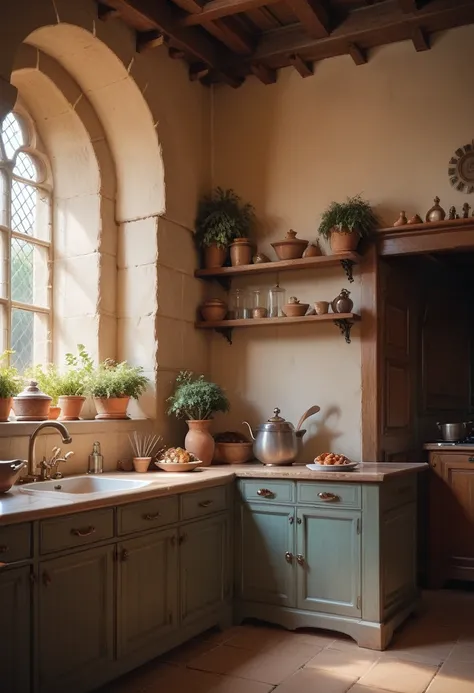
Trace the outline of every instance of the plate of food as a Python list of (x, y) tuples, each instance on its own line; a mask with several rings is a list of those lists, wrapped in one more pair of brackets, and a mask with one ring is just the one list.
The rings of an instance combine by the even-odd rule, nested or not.
[(346, 457), (346, 456), (334, 453), (323, 453), (316, 457), (313, 464), (306, 465), (309, 469), (314, 471), (335, 472), (343, 472), (354, 470), (358, 465), (358, 463), (353, 462)]
[(194, 470), (202, 464), (202, 461), (196, 458), (196, 456), (182, 448), (178, 447), (167, 449), (160, 457), (159, 459), (155, 460), (155, 465), (166, 472), (190, 472)]

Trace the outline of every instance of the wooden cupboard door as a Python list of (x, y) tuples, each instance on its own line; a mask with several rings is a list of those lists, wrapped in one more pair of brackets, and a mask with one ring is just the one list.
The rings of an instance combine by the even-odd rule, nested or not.
[(93, 689), (98, 683), (103, 681), (114, 656), (114, 546), (105, 546), (46, 561), (40, 563), (39, 625), (38, 644), (39, 690), (44, 693), (63, 693), (67, 691)]
[(10, 693), (27, 693), (31, 690), (30, 685), (31, 631), (31, 596), (30, 567), (24, 567), (10, 570), (0, 570), (0, 612), (1, 616), (0, 637), (0, 690)]
[(241, 503), (239, 507), (239, 527), (237, 569), (237, 576), (236, 580), (239, 598), (244, 601), (256, 602), (291, 607), (296, 605), (295, 591), (294, 554), (295, 539), (294, 535), (295, 507), (275, 505), (269, 503), (265, 505)]
[(361, 572), (361, 513), (357, 511), (335, 510), (329, 508), (313, 510), (297, 509), (297, 553), (296, 557), (297, 587), (297, 608), (307, 610), (327, 613), (344, 616), (359, 616), (361, 612), (360, 594)]
[(230, 595), (229, 554), (229, 525), (227, 515), (217, 517), (181, 527), (179, 535), (180, 549), (179, 557), (180, 563), (180, 621), (183, 626), (197, 619), (220, 606)]
[(118, 611), (118, 631), (117, 644), (119, 657), (124, 657), (138, 650), (145, 648), (176, 628), (178, 619), (177, 608), (177, 529), (156, 532), (122, 542), (118, 546), (118, 587), (117, 591)]
[(443, 511), (445, 519), (444, 540), (447, 577), (454, 579), (474, 581), (474, 455), (467, 455), (462, 458), (442, 463), (443, 476), (448, 488), (446, 496), (446, 505)]

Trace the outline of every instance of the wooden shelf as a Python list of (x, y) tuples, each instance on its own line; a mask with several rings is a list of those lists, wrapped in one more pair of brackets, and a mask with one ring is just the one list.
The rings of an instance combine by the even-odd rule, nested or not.
[(390, 227), (377, 230), (377, 243), (379, 255), (386, 256), (440, 252), (469, 251), (474, 248), (474, 216), (466, 219), (445, 220), (440, 222), (429, 222), (413, 225), (405, 225), (397, 227)]
[(231, 267), (225, 267), (214, 269), (202, 269), (195, 271), (195, 277), (208, 280), (216, 280), (223, 284), (228, 285), (230, 280), (234, 277), (289, 271), (327, 268), (341, 265), (351, 283), (353, 280), (352, 271), (353, 265), (357, 264), (361, 261), (361, 257), (358, 253), (352, 252), (346, 252), (335, 255), (327, 255), (290, 260), (261, 263)]
[(347, 343), (350, 343), (350, 331), (354, 322), (360, 320), (360, 316), (353, 313), (330, 313), (319, 316), (315, 315), (309, 315), (298, 317), (287, 318), (241, 319), (217, 321), (202, 321), (195, 323), (195, 327), (199, 329), (213, 329), (222, 334), (228, 340), (231, 345), (232, 342), (232, 330), (235, 328), (242, 328), (278, 326), (278, 327), (296, 324), (311, 324), (332, 322), (339, 327)]

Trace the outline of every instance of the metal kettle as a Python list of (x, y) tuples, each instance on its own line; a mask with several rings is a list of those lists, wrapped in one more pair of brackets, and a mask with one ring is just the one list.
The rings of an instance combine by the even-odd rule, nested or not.
[(291, 465), (296, 459), (302, 439), (305, 431), (299, 429), (305, 419), (321, 409), (317, 406), (313, 406), (301, 417), (296, 432), (293, 424), (280, 417), (280, 409), (275, 408), (273, 417), (269, 418), (267, 422), (257, 427), (255, 437), (250, 424), (246, 421), (242, 422), (248, 426), (250, 434), (254, 442), (253, 447), (253, 451), (256, 458), (265, 465), (272, 466), (278, 466)]

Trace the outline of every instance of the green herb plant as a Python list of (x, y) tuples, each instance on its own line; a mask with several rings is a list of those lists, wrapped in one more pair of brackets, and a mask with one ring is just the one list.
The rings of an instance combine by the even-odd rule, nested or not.
[(17, 396), (22, 389), (23, 381), (16, 368), (8, 365), (9, 356), (15, 352), (6, 349), (0, 356), (0, 398), (7, 399)]
[(246, 237), (250, 234), (255, 220), (255, 214), (253, 206), (248, 203), (243, 203), (240, 197), (231, 189), (224, 189), (217, 187), (210, 194), (203, 197), (199, 202), (195, 225), (195, 241), (198, 248), (207, 247), (213, 244), (225, 249), (233, 242), (235, 238)]
[(352, 197), (348, 197), (345, 203), (332, 202), (328, 208), (322, 215), (318, 231), (320, 235), (326, 239), (330, 237), (332, 231), (335, 230), (342, 233), (357, 233), (362, 237), (368, 238), (372, 235), (374, 230), (378, 224), (378, 220), (369, 203), (359, 195)]
[(137, 399), (146, 389), (149, 380), (143, 375), (144, 369), (141, 367), (130, 366), (126, 361), (118, 363), (111, 359), (107, 359), (98, 366), (92, 373), (88, 382), (88, 391), (91, 396), (104, 399), (126, 397)]
[(223, 390), (216, 384), (205, 380), (203, 375), (195, 377), (193, 372), (187, 371), (181, 371), (176, 380), (176, 388), (174, 394), (166, 400), (170, 403), (168, 414), (172, 414), (179, 418), (184, 418), (188, 420), (204, 420), (212, 418), (213, 413), (218, 412), (227, 412), (229, 409), (229, 402)]
[(85, 396), (87, 393), (88, 383), (93, 370), (93, 361), (83, 344), (77, 344), (77, 354), (67, 353), (65, 356), (65, 369), (63, 373), (55, 364), (37, 365), (27, 371), (27, 376), (37, 381), (40, 389), (47, 394), (52, 397), (52, 404), (57, 406), (58, 396)]

